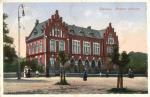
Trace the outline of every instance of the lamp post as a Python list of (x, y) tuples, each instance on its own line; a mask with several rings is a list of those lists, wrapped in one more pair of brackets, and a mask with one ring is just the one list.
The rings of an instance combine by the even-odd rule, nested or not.
[[(20, 22), (21, 16), (25, 16), (24, 9), (23, 3), (22, 5), (21, 3), (18, 7), (18, 69), (17, 74), (18, 80), (21, 79), (21, 75), (20, 64), (20, 27), (21, 29)], [(20, 17), (20, 9), (22, 13)]]

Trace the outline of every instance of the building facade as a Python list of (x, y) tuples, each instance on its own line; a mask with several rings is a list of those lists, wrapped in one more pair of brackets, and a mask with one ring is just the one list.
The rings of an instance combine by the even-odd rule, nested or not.
[(39, 23), (39, 22), (40, 21), (36, 20), (35, 26), (32, 31), (28, 37), (26, 37), (26, 58), (30, 60), (36, 59), (37, 60), (39, 64), (43, 64), (44, 69), (50, 69), (58, 65), (58, 52), (60, 51), (64, 51), (69, 55), (70, 61), (69, 60), (70, 65), (74, 65), (78, 67), (80, 63), (85, 67), (97, 68), (99, 65), (101, 70), (111, 70), (116, 68), (115, 65), (109, 64), (109, 59), (108, 55), (112, 52), (113, 44), (117, 44), (119, 45), (118, 41), (118, 37), (114, 31), (114, 29), (110, 22), (108, 25), (105, 29), (99, 30), (92, 29), (91, 26), (87, 27), (88, 28), (81, 27), (74, 25), (70, 25), (64, 22), (62, 18), (62, 17), (59, 16), (58, 10), (56, 10), (54, 14), (47, 20), (43, 22)]

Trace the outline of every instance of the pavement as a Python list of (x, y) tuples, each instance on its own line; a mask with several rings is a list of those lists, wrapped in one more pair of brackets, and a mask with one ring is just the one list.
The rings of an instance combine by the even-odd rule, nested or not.
[[(56, 83), (60, 81), (60, 77), (48, 77), (50, 78), (41, 77), (35, 78), (37, 77), (34, 77), (30, 78), (22, 78), (21, 80), (17, 80), (17, 78), (4, 78), (4, 94), (106, 94), (113, 93), (108, 90), (111, 90), (112, 88), (116, 88), (117, 82), (117, 77), (88, 77), (87, 81), (83, 81), (83, 78), (79, 77), (66, 77), (67, 82), (71, 85), (55, 85)], [(148, 91), (148, 78), (146, 77), (136, 77), (132, 78), (124, 77), (123, 79), (124, 87), (130, 90), (135, 91), (130, 93), (147, 93)]]

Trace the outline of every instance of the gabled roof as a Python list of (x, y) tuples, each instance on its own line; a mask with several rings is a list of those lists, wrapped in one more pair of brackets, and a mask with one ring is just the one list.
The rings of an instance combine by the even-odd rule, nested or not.
[[(91, 27), (86, 28), (77, 26), (76, 25), (72, 25), (66, 24), (67, 27), (68, 25), (69, 34), (74, 35), (82, 36), (87, 37), (95, 38), (102, 39), (103, 37), (103, 32), (104, 34), (106, 29), (98, 30), (91, 29)], [(34, 28), (31, 33), (27, 39), (28, 40), (36, 38), (41, 36), (44, 35), (43, 30), (45, 26), (48, 21), (48, 20), (45, 21), (41, 23), (38, 23)]]

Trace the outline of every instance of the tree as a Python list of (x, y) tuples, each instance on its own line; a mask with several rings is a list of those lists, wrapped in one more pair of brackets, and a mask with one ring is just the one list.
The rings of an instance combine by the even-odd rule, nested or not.
[(38, 64), (37, 60), (29, 60), (25, 58), (22, 58), (20, 62), (21, 66), (21, 70), (23, 73), (24, 69), (25, 65), (26, 66), (32, 69), (33, 73), (34, 72), (37, 70), (42, 73), (43, 72), (44, 72), (43, 66), (45, 65), (41, 64)]
[[(121, 60), (120, 64), (119, 69), (120, 67), (119, 71), (120, 69), (120, 77), (121, 75), (120, 82), (120, 88), (123, 88), (123, 74), (125, 66), (129, 63), (129, 56), (128, 55), (124, 50), (121, 54), (121, 58), (120, 62)], [(119, 86), (118, 85), (118, 87), (119, 87)]]
[(59, 60), (61, 70), (60, 75), (60, 84), (66, 84), (65, 71), (64, 67), (66, 62), (68, 61), (68, 57), (67, 53), (66, 55), (64, 51), (60, 51), (58, 57), (58, 62)]
[(114, 64), (118, 65), (119, 69), (117, 80), (117, 86), (118, 90), (120, 87), (122, 90), (123, 86), (123, 72), (124, 68), (129, 62), (129, 58), (128, 54), (124, 51), (123, 51), (120, 56), (119, 52), (118, 45), (114, 45), (113, 47), (113, 51), (111, 55), (111, 62)]
[(8, 26), (8, 23), (7, 25), (5, 21), (8, 17), (8, 16), (5, 12), (3, 15), (3, 41), (4, 55), (4, 64), (7, 64), (8, 62), (8, 64), (13, 62), (13, 61), (17, 59), (17, 57), (15, 49), (12, 45), (13, 45), (13, 41), (14, 41), (12, 37), (8, 36), (9, 32), (9, 30), (7, 26)]

